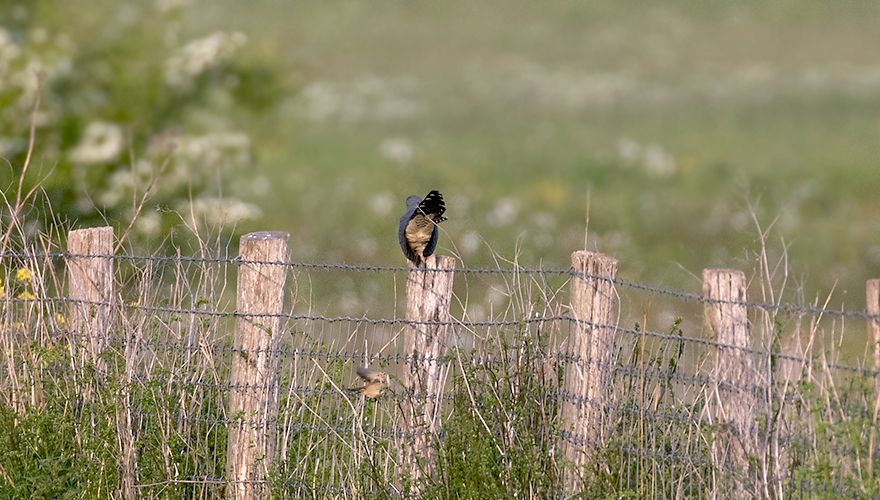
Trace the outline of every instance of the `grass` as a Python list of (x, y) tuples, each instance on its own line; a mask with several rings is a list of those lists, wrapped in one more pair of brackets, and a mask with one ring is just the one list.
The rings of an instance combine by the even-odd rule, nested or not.
[[(869, 27), (878, 14), (874, 7), (847, 5), (704, 5), (682, 1), (663, 5), (551, 2), (541, 6), (453, 3), (438, 5), (384, 2), (330, 6), (309, 2), (292, 7), (264, 4), (256, 8), (200, 9), (188, 25), (195, 32), (224, 26), (248, 32), (252, 57), (273, 62), (287, 78), (285, 103), (248, 125), (256, 134), (260, 174), (271, 180), (272, 189), (261, 201), (266, 217), (244, 229), (280, 228), (292, 232), (296, 257), (334, 261), (401, 262), (393, 231), (406, 195), (438, 187), (449, 198), (449, 221), (444, 224), (440, 251), (458, 254), (466, 265), (487, 265), (495, 254), (554, 267), (567, 267), (569, 252), (583, 246), (587, 193), (590, 200), (590, 246), (621, 259), (621, 276), (694, 289), (703, 266), (751, 268), (755, 238), (749, 222), (749, 205), (785, 239), (796, 275), (808, 297), (839, 291), (834, 302), (861, 309), (865, 279), (872, 278), (880, 258), (872, 235), (880, 176), (876, 167), (878, 84), (869, 69), (877, 65), (876, 54), (867, 49), (880, 41)], [(676, 167), (668, 175), (652, 171), (641, 156), (628, 160), (620, 145), (629, 140), (645, 153), (651, 146), (669, 156)], [(388, 311), (366, 280), (344, 286), (365, 310)], [(412, 159), (400, 162), (382, 153), (383, 142), (400, 139), (412, 148)], [(319, 88), (331, 109), (319, 118), (309, 118)], [(340, 290), (317, 282), (315, 292), (332, 306)], [(513, 214), (503, 224), (490, 214), (508, 204)], [(390, 209), (372, 207), (376, 197), (393, 201)]]
[[(231, 266), (208, 262), (119, 260), (116, 286), (122, 306), (113, 315), (105, 350), (97, 362), (81, 358), (81, 342), (69, 304), (49, 299), (61, 296), (65, 280), (60, 261), (5, 258), (2, 343), (7, 346), (0, 385), (0, 492), (4, 497), (124, 496), (120, 486), (126, 455), (136, 464), (135, 488), (145, 497), (210, 497), (223, 494), (229, 427), (272, 417), (231, 415), (227, 409), (229, 371), (232, 356), (257, 354), (232, 350), (233, 321), (210, 312), (232, 310), (225, 291)], [(561, 456), (559, 392), (569, 358), (560, 355), (573, 331), (566, 322), (528, 323), (524, 319), (560, 314), (566, 303), (566, 283), (554, 283), (539, 276), (507, 274), (492, 285), (506, 294), (504, 306), (490, 312), (492, 319), (514, 322), (506, 327), (454, 326), (454, 345), (442, 361), (449, 371), (441, 412), (442, 438), (434, 442), (435, 469), (419, 479), (409, 475), (401, 461), (412, 442), (402, 430), (407, 405), (421, 401), (400, 385), (408, 368), (401, 357), (402, 327), (349, 321), (288, 320), (284, 325), (279, 368), (279, 407), (273, 440), (278, 458), (267, 470), (265, 491), (279, 497), (346, 495), (379, 497), (418, 492), (429, 498), (523, 496), (558, 496), (562, 477), (572, 466)], [(727, 403), (739, 391), (718, 384), (712, 376), (716, 349), (690, 331), (684, 319), (675, 320), (666, 332), (653, 331), (641, 323), (614, 333), (600, 434), (576, 433), (569, 439), (588, 438), (585, 448), (592, 458), (582, 473), (579, 493), (590, 498), (642, 497), (652, 495), (703, 497), (715, 490), (769, 496), (787, 495), (872, 497), (878, 486), (870, 452), (878, 424), (873, 413), (875, 376), (837, 367), (843, 325), (818, 317), (757, 310), (751, 316), (755, 340), (755, 427), (742, 469), (718, 457), (717, 450), (745, 437), (718, 416), (718, 396)], [(364, 401), (347, 392), (357, 365), (370, 365), (392, 374), (391, 392), (376, 401)], [(764, 252), (759, 272), (770, 301), (788, 285)], [(309, 273), (292, 271), (287, 311), (312, 307), (299, 293)], [(469, 279), (468, 287), (481, 288), (489, 283)], [(462, 310), (468, 310), (467, 296), (457, 295)], [(34, 298), (15, 299), (28, 290)]]

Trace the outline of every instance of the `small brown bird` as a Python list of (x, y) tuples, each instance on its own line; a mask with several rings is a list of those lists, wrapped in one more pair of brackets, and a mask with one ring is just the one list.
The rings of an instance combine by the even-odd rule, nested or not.
[(365, 382), (362, 387), (351, 388), (350, 391), (355, 392), (362, 395), (368, 399), (375, 399), (382, 395), (386, 387), (388, 376), (386, 373), (359, 366), (356, 371), (357, 375)]

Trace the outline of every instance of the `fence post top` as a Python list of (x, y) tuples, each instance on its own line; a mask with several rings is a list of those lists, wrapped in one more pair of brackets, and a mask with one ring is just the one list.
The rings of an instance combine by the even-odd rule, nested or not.
[(286, 241), (289, 240), (289, 233), (281, 231), (259, 231), (257, 232), (253, 232), (246, 234), (241, 237), (241, 241), (262, 241), (282, 239)]
[(102, 227), (85, 228), (70, 230), (68, 234), (69, 237), (82, 236), (91, 233), (103, 233), (108, 232), (112, 234), (113, 230), (112, 226), (100, 226)]
[(583, 250), (579, 250), (571, 253), (571, 258), (572, 266), (575, 270), (582, 271), (588, 263), (593, 262), (599, 266), (613, 268), (616, 270), (618, 264), (618, 260), (598, 252)]
[(711, 278), (711, 277), (726, 274), (731, 276), (731, 278), (738, 277), (745, 278), (744, 272), (736, 269), (728, 268), (707, 268), (703, 270), (703, 279), (704, 281)]

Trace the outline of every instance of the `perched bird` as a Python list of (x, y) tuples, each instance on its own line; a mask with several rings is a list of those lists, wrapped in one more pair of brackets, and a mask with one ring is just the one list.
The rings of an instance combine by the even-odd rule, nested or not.
[(364, 382), (363, 386), (359, 387), (351, 388), (350, 391), (358, 393), (369, 399), (374, 399), (380, 396), (384, 391), (387, 383), (388, 377), (386, 373), (362, 367), (356, 369), (357, 374)]
[(436, 190), (432, 190), (423, 198), (413, 195), (409, 196), (406, 201), (407, 209), (400, 221), (399, 228), (399, 242), (406, 258), (415, 265), (424, 267), (426, 258), (433, 254), (438, 240), (438, 231), (437, 224), (447, 220), (443, 215), (446, 209), (442, 194)]

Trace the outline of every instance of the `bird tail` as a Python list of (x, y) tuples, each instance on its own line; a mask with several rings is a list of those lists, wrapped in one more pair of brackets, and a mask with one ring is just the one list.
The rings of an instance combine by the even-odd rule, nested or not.
[(443, 215), (446, 209), (444, 200), (442, 194), (436, 190), (432, 190), (427, 195), (420, 203), (418, 209), (426, 215), (435, 214), (434, 222), (439, 223), (444, 221), (447, 219)]

